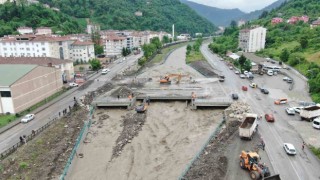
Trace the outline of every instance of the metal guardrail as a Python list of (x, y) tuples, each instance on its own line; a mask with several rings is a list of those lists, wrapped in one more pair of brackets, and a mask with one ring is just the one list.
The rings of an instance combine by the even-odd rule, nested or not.
[[(59, 118), (57, 117), (54, 118), (46, 124), (38, 129), (32, 132), (30, 135), (26, 136), (26, 141), (30, 141), (31, 140), (40, 133), (50, 126), (55, 121)], [(22, 142), (19, 142), (15, 144), (11, 147), (0, 154), (0, 159), (2, 160), (7, 157), (14, 152), (21, 146), (25, 143)], [(68, 112), (67, 115), (69, 115)]]
[(63, 171), (59, 178), (59, 180), (64, 180), (67, 175), (68, 172), (72, 164), (73, 159), (76, 154), (80, 144), (81, 144), (82, 140), (84, 136), (83, 135), (87, 132), (91, 125), (92, 121), (93, 114), (94, 110), (93, 106), (89, 107), (91, 108), (89, 113), (89, 117), (88, 121), (85, 122), (83, 128), (82, 128), (74, 146)]

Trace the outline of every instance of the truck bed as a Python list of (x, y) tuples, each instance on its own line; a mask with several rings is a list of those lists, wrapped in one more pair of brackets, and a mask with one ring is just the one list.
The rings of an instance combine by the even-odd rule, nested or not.
[(240, 128), (247, 129), (249, 129), (252, 125), (254, 123), (255, 119), (254, 117), (246, 117), (246, 118), (241, 125)]

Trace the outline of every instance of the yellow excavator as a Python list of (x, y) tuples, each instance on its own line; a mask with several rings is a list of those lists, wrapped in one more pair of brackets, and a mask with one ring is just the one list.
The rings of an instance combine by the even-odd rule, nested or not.
[(171, 79), (169, 78), (173, 77), (176, 77), (177, 79), (176, 83), (178, 84), (182, 78), (183, 77), (187, 77), (190, 75), (175, 74), (167, 74), (169, 75), (164, 75), (166, 76), (160, 79), (160, 84), (171, 84)]

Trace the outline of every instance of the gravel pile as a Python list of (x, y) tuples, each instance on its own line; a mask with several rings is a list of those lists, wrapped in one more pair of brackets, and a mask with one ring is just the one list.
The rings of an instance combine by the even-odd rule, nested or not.
[(250, 107), (247, 103), (239, 101), (235, 101), (237, 102), (234, 102), (225, 110), (228, 120), (242, 120), (245, 113), (250, 113), (251, 111)]
[(125, 116), (123, 117), (122, 122), (123, 129), (120, 135), (117, 139), (116, 141), (116, 145), (113, 149), (113, 153), (111, 159), (118, 157), (120, 155), (121, 155), (123, 149), (126, 144), (131, 143), (133, 138), (136, 136), (138, 136), (139, 132), (141, 131), (146, 119), (146, 115), (145, 113), (141, 114), (137, 113), (129, 113)]

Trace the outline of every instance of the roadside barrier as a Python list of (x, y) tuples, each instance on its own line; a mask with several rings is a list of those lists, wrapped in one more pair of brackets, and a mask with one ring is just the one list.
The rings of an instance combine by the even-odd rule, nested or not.
[(67, 175), (68, 172), (72, 164), (72, 162), (82, 141), (84, 136), (84, 134), (86, 134), (91, 125), (93, 116), (94, 110), (93, 106), (90, 106), (89, 117), (88, 116), (88, 121), (85, 122), (83, 128), (82, 128), (74, 146), (70, 155), (68, 159), (64, 169), (59, 179), (62, 180), (64, 180)]
[[(46, 124), (38, 129), (33, 131), (32, 132), (30, 135), (26, 136), (26, 141), (30, 141), (31, 140), (37, 135), (43, 131), (51, 125), (55, 121), (59, 118), (57, 117), (54, 118)], [(2, 160), (7, 157), (14, 152), (21, 146), (25, 144), (23, 142), (19, 142), (17, 143), (11, 147), (0, 154), (0, 160)]]
[(220, 131), (225, 122), (225, 118), (223, 118), (221, 122), (220, 122), (218, 126), (215, 130), (209, 137), (208, 139), (201, 148), (196, 154), (194, 157), (186, 167), (185, 169), (179, 177), (178, 180), (185, 180), (185, 178), (184, 178), (187, 173), (190, 169), (193, 164), (200, 156), (203, 152), (204, 150), (213, 138), (217, 137), (216, 136)]

